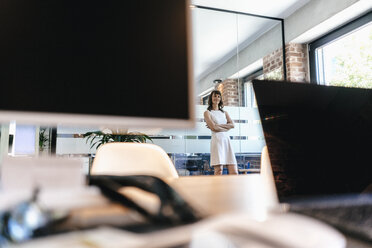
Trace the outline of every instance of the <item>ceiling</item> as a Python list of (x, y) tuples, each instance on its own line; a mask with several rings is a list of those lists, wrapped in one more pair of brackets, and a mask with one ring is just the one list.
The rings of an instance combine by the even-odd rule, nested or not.
[[(222, 64), (236, 54), (237, 50), (237, 43), (240, 50), (262, 34), (280, 22), (267, 19), (258, 18), (242, 15), (237, 16), (230, 13), (207, 10), (198, 8), (192, 9), (193, 32), (194, 66), (194, 74), (197, 81)], [(284, 19), (311, 0), (262, 0), (258, 1), (246, 0), (192, 0), (191, 3), (195, 5), (222, 9), (280, 18)]]
[(241, 12), (245, 12), (260, 15), (270, 16), (274, 17), (283, 18), (283, 19), (287, 17), (311, 0), (262, 0), (258, 1), (246, 0), (191, 0), (192, 5), (197, 5), (216, 8), (235, 11)]

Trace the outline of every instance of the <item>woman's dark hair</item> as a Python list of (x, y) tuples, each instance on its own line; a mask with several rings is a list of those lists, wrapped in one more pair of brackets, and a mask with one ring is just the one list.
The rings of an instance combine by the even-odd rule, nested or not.
[(215, 94), (219, 95), (220, 97), (221, 95), (221, 99), (218, 105), (218, 109), (223, 112), (224, 112), (223, 110), (224, 104), (223, 106), (222, 96), (221, 92), (218, 90), (213, 90), (210, 94), (208, 100), (208, 108), (206, 108), (210, 111), (211, 111), (213, 107), (212, 104), (212, 96)]

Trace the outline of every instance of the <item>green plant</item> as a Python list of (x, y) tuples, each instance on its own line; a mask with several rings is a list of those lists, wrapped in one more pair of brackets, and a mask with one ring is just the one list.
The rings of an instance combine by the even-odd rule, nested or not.
[(338, 52), (337, 56), (333, 59), (334, 61), (333, 70), (335, 71), (334, 76), (330, 82), (329, 81), (330, 85), (339, 86), (349, 87), (372, 88), (372, 75), (371, 71), (372, 65), (372, 30), (369, 31), (368, 38), (362, 39), (358, 35), (354, 33), (349, 37), (343, 40), (343, 49)]
[(127, 142), (146, 143), (148, 140), (152, 142), (152, 140), (148, 135), (138, 132), (127, 132), (129, 131), (121, 132), (112, 132), (112, 130), (110, 130), (111, 132), (96, 131), (88, 132), (82, 135), (85, 139), (86, 137), (86, 143), (90, 142), (90, 148), (96, 147), (96, 149), (102, 145), (106, 143), (113, 142)]
[(41, 149), (45, 148), (46, 145), (49, 140), (49, 139), (45, 133), (46, 132), (46, 128), (40, 128), (39, 137), (39, 149)]

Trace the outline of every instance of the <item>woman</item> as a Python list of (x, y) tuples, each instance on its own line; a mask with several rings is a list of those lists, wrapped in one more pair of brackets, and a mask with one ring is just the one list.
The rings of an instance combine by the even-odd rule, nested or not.
[(211, 164), (214, 168), (214, 175), (222, 175), (223, 167), (225, 165), (227, 166), (229, 174), (238, 174), (236, 158), (231, 145), (229, 136), (226, 132), (231, 129), (234, 128), (234, 124), (227, 112), (223, 110), (223, 104), (222, 99), (221, 92), (217, 90), (211, 91), (208, 101), (208, 105), (207, 111), (204, 112), (204, 118), (207, 124), (207, 127), (212, 130), (211, 147)]

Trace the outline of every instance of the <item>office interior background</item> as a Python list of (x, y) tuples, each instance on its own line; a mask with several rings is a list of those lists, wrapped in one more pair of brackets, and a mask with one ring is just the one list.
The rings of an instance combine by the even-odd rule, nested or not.
[[(151, 138), (149, 142), (161, 146), (171, 158), (180, 176), (205, 175), (214, 174), (209, 164), (211, 134), (203, 119), (203, 113), (206, 109), (208, 96), (212, 90), (217, 89), (222, 92), (225, 108), (235, 123), (235, 128), (229, 131), (239, 168), (260, 168), (260, 155), (265, 143), (251, 81), (255, 79), (271, 79), (350, 87), (372, 88), (372, 2), (367, 0), (290, 0), (274, 2), (272, 6), (246, 1), (219, 1), (193, 0), (192, 5), (193, 70), (194, 70), (196, 118), (195, 129), (162, 129), (157, 127), (144, 129), (138, 128), (131, 128), (127, 130), (116, 130), (100, 127), (48, 126), (26, 125), (15, 122), (1, 124), (0, 159), (6, 156), (56, 156), (80, 158), (84, 163), (84, 171), (88, 173), (96, 152), (96, 145), (83, 134), (96, 131), (108, 133), (142, 132)], [(178, 108), (169, 102), (170, 108)], [(279, 169), (274, 167), (274, 174)]]

